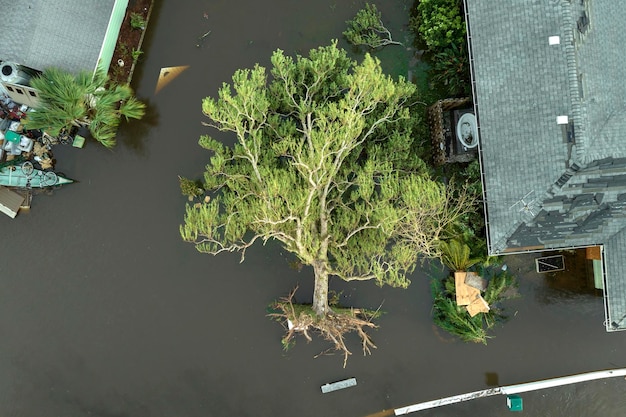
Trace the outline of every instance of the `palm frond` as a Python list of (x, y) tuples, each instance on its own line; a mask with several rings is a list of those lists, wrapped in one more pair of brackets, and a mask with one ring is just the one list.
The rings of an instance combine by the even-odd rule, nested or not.
[(455, 239), (452, 239), (440, 242), (440, 249), (442, 253), (441, 260), (446, 266), (455, 271), (464, 271), (481, 260), (478, 258), (470, 258), (470, 249), (468, 245)]
[(92, 124), (90, 127), (90, 131), (95, 140), (99, 142), (104, 146), (109, 149), (113, 148), (116, 144), (116, 138), (115, 140), (116, 133), (116, 129), (108, 125), (100, 124)]
[(122, 115), (127, 119), (132, 118), (139, 119), (145, 114), (145, 105), (134, 98), (132, 89), (128, 86), (111, 85), (107, 87), (109, 80), (107, 75), (104, 71), (98, 70), (93, 74), (86, 72), (81, 72), (75, 75), (57, 68), (47, 68), (39, 77), (35, 77), (31, 82), (31, 86), (39, 91), (39, 103), (34, 111), (27, 116), (26, 125), (29, 129), (44, 129), (50, 134), (64, 130), (70, 130), (72, 126), (88, 126), (94, 138), (107, 147), (115, 146), (115, 134)]
[(125, 117), (127, 121), (132, 118), (133, 119), (141, 119), (145, 114), (146, 105), (132, 96), (120, 104), (119, 111), (120, 115)]

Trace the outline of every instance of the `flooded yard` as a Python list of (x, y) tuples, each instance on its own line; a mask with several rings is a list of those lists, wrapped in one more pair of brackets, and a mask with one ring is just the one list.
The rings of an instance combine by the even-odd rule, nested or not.
[[(386, 312), (373, 336), (378, 347), (371, 356), (362, 357), (356, 337), (349, 342), (354, 353), (343, 370), (341, 354), (316, 356), (328, 346), (318, 341), (308, 344), (302, 339), (289, 353), (281, 350), (282, 327), (265, 317), (267, 304), (299, 285), (301, 298), (312, 291), (312, 270), (292, 268), (290, 257), (274, 244), (252, 247), (241, 265), (238, 255), (201, 255), (178, 237), (186, 200), (179, 191), (177, 176), (198, 177), (210, 155), (196, 144), (200, 135), (209, 133), (227, 142), (233, 139), (202, 126), (201, 99), (217, 92), (237, 68), (268, 64), (271, 51), (280, 48), (293, 55), (340, 38), (346, 22), (364, 5), (364, 1), (214, 0), (178, 2), (157, 0), (133, 86), (149, 107), (145, 120), (122, 128), (116, 150), (110, 151), (90, 142), (82, 150), (68, 146), (55, 149), (58, 169), (79, 182), (33, 200), (32, 209), (14, 219), (0, 218), (3, 233), (0, 305), (0, 414), (10, 416), (195, 417), (218, 416), (384, 416), (396, 407), (481, 389), (607, 368), (626, 367), (622, 350), (626, 334), (604, 332), (603, 298), (592, 292), (551, 285), (546, 276), (535, 272), (534, 254), (507, 259), (508, 269), (519, 277), (521, 297), (507, 303), (510, 320), (498, 328), (488, 345), (465, 344), (432, 326), (429, 278), (442, 272), (428, 264), (414, 272), (409, 290), (378, 288), (373, 283), (331, 283), (354, 306), (381, 308)], [(524, 395), (524, 416), (622, 416), (625, 403), (626, 382), (619, 378)], [(504, 398), (496, 397), (415, 414), (426, 416), (500, 416), (507, 413)], [(393, 0), (377, 5), (395, 38), (406, 39), (410, 0)], [(379, 53), (386, 71), (406, 74), (413, 51), (392, 46)], [(160, 68), (189, 65), (188, 69), (155, 95)], [(355, 377), (358, 386), (327, 394), (319, 391), (322, 384)], [(211, 34), (198, 46), (198, 38), (210, 30)]]

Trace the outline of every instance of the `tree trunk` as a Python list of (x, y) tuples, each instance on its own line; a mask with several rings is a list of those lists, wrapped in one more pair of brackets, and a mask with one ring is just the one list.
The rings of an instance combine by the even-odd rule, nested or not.
[(328, 302), (328, 295), (329, 279), (327, 267), (325, 261), (315, 261), (313, 265), (315, 277), (315, 281), (312, 307), (318, 316), (322, 316), (328, 313), (329, 309)]

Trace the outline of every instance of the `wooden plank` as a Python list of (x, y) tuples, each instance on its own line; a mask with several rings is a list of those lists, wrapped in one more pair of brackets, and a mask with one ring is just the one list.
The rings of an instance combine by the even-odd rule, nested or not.
[(471, 317), (473, 317), (482, 312), (484, 313), (489, 312), (490, 308), (487, 302), (480, 295), (466, 307)]
[(456, 299), (457, 305), (461, 306), (465, 306), (469, 305), (480, 296), (480, 290), (479, 290), (464, 283), (467, 275), (466, 271), (458, 271), (454, 273), (455, 279), (455, 287)]
[(326, 384), (321, 386), (322, 393), (326, 393), (350, 387), (356, 386), (357, 384), (356, 378), (351, 378), (344, 380)]

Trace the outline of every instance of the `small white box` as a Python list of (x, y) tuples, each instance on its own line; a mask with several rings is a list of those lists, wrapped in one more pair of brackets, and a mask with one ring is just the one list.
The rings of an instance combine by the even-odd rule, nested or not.
[(569, 123), (569, 119), (567, 115), (560, 115), (562, 116), (557, 116), (557, 124), (560, 125), (564, 125)]

